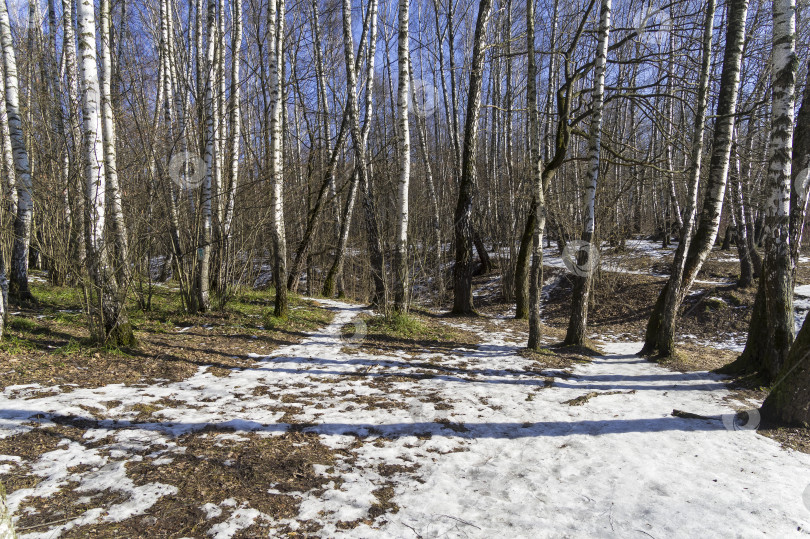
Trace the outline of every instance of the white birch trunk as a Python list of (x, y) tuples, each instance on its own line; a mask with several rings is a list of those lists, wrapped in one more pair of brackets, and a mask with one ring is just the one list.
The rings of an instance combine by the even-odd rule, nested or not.
[(18, 201), (14, 225), (14, 239), (11, 264), (11, 281), (12, 291), (22, 299), (29, 299), (31, 295), (28, 286), (28, 259), (33, 211), (31, 168), (22, 125), (17, 68), (8, 12), (5, 2), (0, 2), (0, 42), (2, 46), (5, 92), (5, 103), (16, 176), (16, 184)]
[(195, 310), (208, 311), (210, 307), (210, 270), (213, 217), (212, 199), (214, 186), (215, 150), (216, 127), (214, 93), (216, 34), (216, 0), (207, 0), (207, 26), (208, 30), (206, 54), (204, 60), (204, 69), (203, 80), (205, 95), (204, 100), (205, 146), (205, 174), (202, 186), (202, 198), (201, 202), (202, 220), (202, 230), (199, 245), (197, 249), (197, 289)]
[[(351, 16), (352, 6), (350, 0), (343, 0), (343, 30), (344, 52), (347, 75), (347, 105), (349, 116), (349, 122), (356, 158), (357, 180), (363, 191), (365, 225), (375, 287), (373, 303), (384, 307), (386, 300), (386, 287), (383, 273), (383, 258), (372, 198), (369, 191), (368, 168), (366, 157), (365, 142), (370, 124), (371, 98), (370, 92), (366, 91), (366, 129), (361, 131), (357, 93), (357, 68), (355, 62)], [(367, 64), (369, 68), (368, 75), (369, 79), (373, 79), (374, 49), (376, 34), (372, 31)], [(376, 0), (372, 0), (369, 9), (372, 29), (376, 27)], [(367, 80), (367, 89), (373, 87), (373, 80)], [(348, 220), (346, 215), (343, 220)]]
[(532, 261), (529, 276), (529, 335), (527, 347), (536, 351), (540, 349), (542, 334), (540, 312), (543, 254), (542, 246), (546, 217), (546, 210), (542, 178), (543, 163), (541, 154), (540, 125), (537, 102), (537, 71), (535, 51), (535, 0), (528, 0), (526, 12), (528, 76), (527, 85), (527, 100), (531, 165), (533, 204), (532, 210), (537, 220), (532, 239)]
[(763, 320), (753, 320), (749, 339), (758, 338), (756, 323), (766, 324), (767, 329), (765, 342), (751, 343), (762, 350), (760, 360), (770, 381), (778, 376), (785, 362), (795, 337), (790, 236), (789, 226), (792, 167), (791, 155), (793, 143), (796, 75), (798, 64), (795, 47), (796, 43), (796, 0), (773, 0), (773, 38), (772, 69), (773, 83), (771, 109), (772, 118), (769, 149), (769, 160), (764, 194), (767, 198), (765, 206), (764, 261), (760, 285), (764, 289), (765, 311), (766, 315)]
[(587, 246), (577, 253), (575, 262), (579, 273), (575, 279), (570, 320), (564, 344), (583, 346), (587, 329), (588, 303), (593, 276), (594, 264), (592, 257), (598, 256), (598, 247), (592, 245), (595, 229), (595, 209), (596, 191), (599, 178), (602, 127), (604, 103), (605, 77), (611, 22), (611, 0), (602, 0), (600, 12), (599, 34), (594, 69), (594, 78), (592, 94), (592, 110), (589, 147), (589, 167), (587, 172), (586, 193), (586, 206), (582, 239)]
[(409, 0), (399, 0), (399, 11), (398, 64), (399, 65), (397, 107), (398, 111), (397, 126), (399, 172), (397, 196), (397, 212), (395, 245), (396, 251), (394, 264), (395, 268), (395, 310), (399, 312), (407, 311), (408, 295), (408, 259), (407, 255), (408, 243), (409, 197), (410, 175), (410, 137), (409, 122), (410, 72), (409, 37)]
[(240, 103), (241, 97), (240, 74), (241, 51), (243, 26), (241, 0), (232, 0), (232, 21), (233, 26), (232, 33), (232, 51), (230, 109), (230, 138), (231, 146), (230, 179), (225, 216), (223, 227), (224, 232), (225, 252), (229, 250), (236, 194), (238, 185), (241, 130), (241, 116)]
[(282, 115), (284, 104), (282, 89), (282, 73), (285, 18), (285, 0), (271, 0), (268, 21), (268, 38), (270, 42), (270, 132), (271, 136), (270, 149), (271, 209), (271, 222), (274, 252), (274, 266), (273, 275), (276, 291), (274, 315), (281, 318), (288, 317), (286, 246), (286, 236), (284, 216), (284, 184)]
[(101, 89), (99, 82), (96, 48), (96, 32), (94, 0), (78, 0), (77, 11), (80, 59), (79, 67), (85, 156), (84, 162), (86, 190), (85, 213), (85, 229), (88, 271), (94, 286), (94, 295), (100, 305), (90, 307), (95, 317), (92, 329), (97, 340), (114, 345), (130, 345), (134, 342), (131, 329), (120, 297), (115, 277), (109, 266), (109, 253), (105, 236), (105, 213), (107, 192), (102, 118)]
[(9, 127), (7, 109), (5, 105), (6, 101), (4, 66), (0, 61), (0, 105), (0, 134), (2, 146), (2, 168), (5, 179), (3, 183), (3, 191), (4, 197), (7, 202), (7, 210), (10, 215), (16, 215), (17, 209), (18, 197), (15, 178), (16, 174)]
[(118, 269), (124, 276), (127, 272), (128, 256), (128, 246), (126, 228), (123, 214), (122, 199), (117, 168), (116, 145), (116, 132), (112, 99), (112, 63), (111, 44), (112, 40), (111, 27), (110, 0), (101, 0), (100, 10), (101, 42), (102, 112), (103, 144), (107, 190), (110, 201), (110, 207), (114, 233), (116, 257), (116, 263), (120, 266)]
[(646, 329), (645, 344), (640, 354), (649, 355), (660, 353), (658, 340), (662, 324), (663, 312), (666, 305), (673, 305), (680, 292), (682, 278), (695, 224), (701, 167), (704, 147), (704, 135), (712, 51), (712, 39), (716, 6), (716, 0), (709, 0), (705, 10), (702, 44), (702, 53), (691, 145), (687, 200), (683, 217), (683, 226), (680, 232), (680, 240), (676, 251), (671, 274), (669, 280), (661, 294)]

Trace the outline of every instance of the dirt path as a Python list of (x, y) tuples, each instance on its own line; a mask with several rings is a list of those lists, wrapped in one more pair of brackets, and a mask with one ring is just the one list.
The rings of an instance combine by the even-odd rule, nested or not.
[[(333, 454), (329, 465), (312, 464), (309, 471), (320, 479), (316, 487), (277, 484), (264, 491), (295, 499), (293, 515), (272, 514), (247, 497), (212, 489), (200, 505), (199, 523), (176, 531), (184, 536), (219, 537), (299, 530), (323, 536), (385, 537), (692, 536), (803, 536), (810, 533), (810, 494), (810, 455), (782, 450), (777, 443), (750, 430), (735, 430), (732, 409), (753, 404), (727, 402), (728, 392), (719, 378), (703, 373), (679, 374), (635, 358), (639, 344), (605, 344), (606, 356), (575, 366), (572, 372), (544, 371), (517, 353), (525, 335), (463, 324), (481, 335), (480, 347), (381, 354), (363, 347), (364, 324), (357, 322), (354, 338), (340, 332), (362, 309), (338, 302), (323, 302), (337, 311), (333, 324), (300, 343), (280, 349), (249, 367), (216, 376), (205, 367), (184, 382), (138, 387), (115, 385), (92, 389), (9, 387), (0, 396), (0, 427), (4, 436), (78, 428), (82, 436), (56, 437), (46, 452), (0, 456), (1, 473), (23, 479), (9, 498), (11, 509), (31, 522), (40, 511), (44, 525), (47, 499), (67, 499), (82, 510), (59, 522), (22, 532), (25, 537), (54, 537), (85, 532), (95, 525), (141, 522), (185, 491), (171, 472), (192, 449), (187, 437), (206, 437), (237, 455), (222, 461), (224, 467), (244, 464), (239, 449), (255, 437), (276, 439), (292, 432), (313, 436)], [(131, 473), (135, 464), (155, 470), (155, 481), (140, 480)], [(712, 418), (707, 420), (672, 417), (673, 408)], [(114, 503), (99, 493), (116, 491)]]

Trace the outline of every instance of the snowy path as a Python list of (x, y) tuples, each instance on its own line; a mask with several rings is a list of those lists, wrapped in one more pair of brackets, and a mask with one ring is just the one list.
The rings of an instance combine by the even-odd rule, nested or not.
[[(414, 356), (370, 354), (339, 336), (341, 327), (356, 318), (359, 308), (336, 302), (323, 302), (337, 310), (334, 323), (302, 343), (280, 349), (246, 369), (235, 369), (223, 379), (203, 369), (184, 382), (137, 387), (116, 385), (43, 395), (40, 387), (8, 387), (0, 396), (0, 436), (33, 429), (32, 420), (47, 427), (57, 415), (86, 419), (88, 443), (112, 435), (109, 445), (91, 448), (72, 440), (28, 465), (42, 482), (11, 494), (8, 502), (14, 511), (25, 510), (27, 498), (52, 494), (72, 480), (75, 489), (111, 488), (127, 494), (130, 500), (111, 507), (90, 509), (80, 518), (25, 537), (57, 537), (59, 532), (85, 523), (128, 518), (145, 512), (175, 487), (158, 483), (136, 486), (126, 476), (125, 463), (149, 458), (154, 466), (169, 466), (179, 449), (172, 440), (179, 434), (201, 430), (207, 425), (230, 426), (236, 433), (211, 434), (228, 441), (247, 431), (270, 436), (287, 430), (278, 402), (292, 403), (298, 409), (295, 422), (315, 424), (303, 432), (316, 432), (328, 447), (350, 449), (354, 458), (321, 473), (337, 479), (322, 494), (303, 493), (298, 520), (313, 519), (323, 522), (322, 536), (381, 537), (701, 537), (810, 536), (810, 495), (803, 496), (810, 482), (810, 455), (783, 450), (776, 442), (746, 430), (727, 430), (733, 409), (722, 381), (706, 373), (677, 374), (632, 356), (640, 344), (605, 344), (608, 355), (574, 367), (572, 374), (539, 370), (516, 352), (525, 337), (512, 331), (484, 332), (471, 325), (486, 341), (476, 349), (426, 350)], [(285, 525), (249, 508), (214, 499), (209, 510), (230, 511), (230, 518), (208, 530), (209, 535), (226, 538), (258, 519)], [(376, 500), (372, 491), (391, 484), (398, 509), (347, 530), (338, 522), (365, 519)], [(160, 423), (134, 423), (133, 404), (145, 405), (171, 402), (159, 412)], [(711, 416), (714, 420), (672, 418), (673, 409)], [(387, 476), (379, 471), (383, 465), (402, 465), (403, 472)], [(593, 392), (602, 393), (577, 406), (565, 403)], [(71, 473), (67, 468), (81, 464), (88, 467)]]

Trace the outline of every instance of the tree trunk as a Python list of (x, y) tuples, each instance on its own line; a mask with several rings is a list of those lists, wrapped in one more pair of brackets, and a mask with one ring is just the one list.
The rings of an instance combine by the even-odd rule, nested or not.
[(202, 229), (198, 239), (196, 258), (196, 289), (193, 298), (192, 312), (210, 310), (210, 270), (212, 249), (213, 201), (215, 158), (215, 143), (216, 133), (214, 103), (216, 31), (216, 0), (208, 0), (206, 14), (206, 26), (208, 30), (205, 56), (197, 59), (204, 68), (199, 76), (204, 90), (203, 110), (204, 128), (204, 152), (205, 172), (201, 193)]
[(810, 427), (810, 364), (807, 360), (810, 355), (810, 324), (807, 317), (792, 346), (776, 382), (764, 402), (761, 409), (761, 417), (767, 424), (782, 424), (807, 428)]
[(733, 161), (732, 172), (730, 180), (731, 194), (730, 192), (731, 207), (736, 223), (737, 232), (736, 235), (736, 241), (740, 263), (740, 274), (737, 284), (738, 288), (749, 288), (753, 283), (753, 267), (748, 246), (747, 228), (745, 218), (744, 204), (741, 191), (741, 184), (740, 161), (739, 156), (734, 155)]
[(594, 261), (589, 259), (598, 253), (598, 246), (592, 246), (595, 229), (595, 200), (600, 168), (601, 137), (604, 99), (605, 76), (611, 20), (611, 0), (602, 0), (598, 41), (595, 62), (590, 133), (590, 162), (586, 190), (587, 206), (582, 241), (588, 245), (579, 251), (576, 265), (581, 274), (574, 276), (574, 282), (571, 312), (564, 345), (584, 345), (587, 327), (588, 305), (593, 278)]
[(222, 278), (227, 279), (228, 277), (231, 253), (231, 239), (236, 195), (239, 182), (240, 142), (241, 138), (241, 87), (240, 74), (242, 35), (243, 31), (242, 0), (233, 0), (232, 5), (233, 10), (232, 49), (231, 69), (230, 80), (231, 88), (229, 108), (230, 122), (230, 140), (231, 146), (229, 178), (229, 183), (223, 227), (223, 263)]
[(395, 280), (394, 293), (394, 309), (398, 312), (405, 312), (408, 307), (408, 239), (410, 170), (410, 140), (409, 117), (410, 79), (409, 30), (409, 0), (399, 0), (399, 11), (398, 64), (399, 69), (398, 80), (397, 112), (398, 116), (397, 129), (399, 172), (397, 199), (397, 210), (394, 267)]
[(11, 293), (21, 300), (33, 299), (28, 286), (28, 271), (31, 228), (33, 213), (33, 189), (29, 156), (26, 146), (25, 136), (22, 129), (22, 119), (19, 98), (19, 86), (16, 60), (8, 13), (5, 2), (0, 2), (0, 44), (3, 50), (3, 58), (5, 94), (5, 103), (16, 176), (17, 201), (17, 210), (14, 220), (14, 238), (11, 263)]
[(535, 13), (534, 0), (530, 0), (527, 4), (527, 61), (528, 65), (527, 82), (527, 97), (529, 129), (529, 139), (532, 170), (533, 192), (532, 215), (540, 217), (534, 228), (532, 240), (532, 262), (530, 275), (526, 275), (530, 279), (529, 292), (529, 335), (527, 348), (536, 351), (540, 349), (542, 336), (542, 329), (540, 317), (542, 284), (543, 260), (542, 239), (545, 226), (545, 218), (546, 212), (542, 176), (542, 164), (540, 130), (540, 125), (537, 108), (537, 72), (535, 52)]
[(477, 181), (476, 170), (478, 116), (480, 109), (483, 73), (483, 51), (486, 28), (492, 5), (492, 0), (480, 0), (474, 36), (470, 72), (470, 78), (464, 135), (463, 153), (454, 228), (456, 251), (454, 271), (454, 302), (452, 313), (458, 315), (470, 315), (475, 314), (472, 290), (472, 259), (473, 225), (472, 221), (473, 199)]
[[(699, 222), (694, 238), (690, 238), (695, 208), (696, 192), (699, 175), (701, 141), (693, 150), (689, 205), (685, 222), (686, 230), (682, 231), (672, 271), (659, 317), (653, 315), (649, 321), (643, 354), (667, 357), (674, 355), (675, 327), (680, 306), (712, 248), (717, 237), (728, 176), (739, 85), (748, 0), (736, 0), (730, 3), (728, 28), (718, 101), (718, 105), (709, 175), (704, 203)], [(704, 69), (711, 50), (711, 21), (706, 28), (704, 47)], [(696, 123), (695, 128), (696, 139), (703, 139), (696, 131), (704, 128)], [(715, 8), (711, 4), (706, 17)], [(701, 85), (700, 92), (706, 89)]]
[(773, 79), (772, 102), (772, 123), (769, 147), (769, 162), (764, 195), (768, 197), (765, 206), (764, 260), (759, 282), (759, 288), (752, 313), (746, 347), (741, 356), (733, 363), (724, 368), (724, 372), (757, 372), (766, 384), (775, 381), (786, 362), (794, 339), (793, 278), (790, 238), (791, 192), (796, 186), (791, 183), (791, 153), (793, 142), (793, 124), (795, 101), (795, 81), (798, 64), (795, 49), (795, 29), (796, 9), (795, 0), (774, 0), (773, 5), (773, 50), (771, 64)]
[[(444, 293), (443, 247), (442, 238), (440, 210), (432, 169), (430, 162), (427, 144), (427, 132), (424, 115), (415, 114), (415, 122), (420, 152), (424, 163), (427, 187), (432, 209), (431, 220), (431, 226), (433, 233), (434, 248), (436, 252), (434, 274), (437, 304), (441, 304)], [(412, 87), (415, 87), (413, 67), (411, 66), (409, 72)]]
[(4, 178), (2, 188), (5, 204), (3, 209), (11, 215), (16, 215), (17, 211), (18, 197), (15, 178), (15, 166), (7, 113), (6, 100), (4, 67), (2, 62), (0, 62), (0, 105), (0, 135), (2, 138), (2, 171)]
[(271, 140), (270, 154), (271, 200), (271, 210), (274, 266), (273, 275), (275, 287), (275, 302), (274, 315), (285, 319), (289, 313), (289, 308), (287, 291), (286, 234), (285, 230), (283, 189), (284, 185), (282, 114), (283, 107), (282, 82), (282, 71), (284, 44), (285, 0), (271, 0), (268, 22), (270, 28), (268, 32), (271, 45), (270, 52), (271, 116), (270, 120)]
[(77, 14), (79, 42), (83, 129), (85, 156), (85, 180), (86, 184), (85, 227), (88, 272), (92, 281), (91, 308), (91, 332), (98, 341), (111, 346), (131, 346), (135, 341), (116, 279), (115, 269), (111, 266), (105, 233), (106, 179), (101, 105), (99, 98), (101, 91), (96, 60), (96, 29), (94, 4), (92, 0), (80, 0), (77, 5)]
[(111, 47), (112, 35), (110, 29), (110, 0), (101, 0), (100, 13), (101, 38), (102, 114), (103, 141), (107, 191), (110, 203), (115, 244), (116, 264), (121, 272), (121, 277), (126, 276), (129, 259), (126, 227), (123, 214), (121, 191), (117, 169), (116, 146), (116, 132), (112, 102), (112, 62)]
[[(348, 101), (350, 129), (355, 150), (359, 184), (363, 198), (364, 213), (366, 233), (374, 283), (374, 295), (372, 299), (372, 304), (385, 307), (387, 303), (387, 294), (384, 273), (384, 266), (382, 250), (373, 201), (368, 180), (368, 169), (366, 158), (365, 141), (367, 134), (361, 133), (359, 117), (359, 108), (357, 96), (357, 71), (355, 67), (351, 17), (351, 0), (343, 0), (343, 31), (344, 49), (347, 74)], [(372, 0), (370, 7), (372, 26), (376, 17), (376, 0)], [(373, 65), (374, 54), (372, 50), (375, 42), (371, 40), (368, 61), (369, 66)], [(370, 112), (371, 102), (371, 93), (367, 88), (366, 97), (366, 112)], [(366, 116), (366, 121), (370, 123), (370, 116)], [(369, 76), (368, 86), (373, 78)], [(368, 72), (373, 74), (372, 67)]]

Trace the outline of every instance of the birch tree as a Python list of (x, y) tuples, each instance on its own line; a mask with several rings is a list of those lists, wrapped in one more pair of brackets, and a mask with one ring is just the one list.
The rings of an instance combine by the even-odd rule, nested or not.
[(284, 0), (271, 0), (268, 18), (270, 49), (271, 114), (270, 121), (271, 144), (270, 149), (271, 209), (274, 269), (273, 276), (275, 287), (275, 299), (274, 316), (286, 319), (289, 311), (287, 291), (286, 241), (283, 190), (284, 180), (282, 132), (282, 112), (283, 106), (282, 83), (282, 75), (284, 31)]
[(101, 59), (102, 93), (101, 97), (103, 116), (102, 122), (104, 155), (107, 190), (110, 201), (115, 244), (116, 262), (119, 270), (125, 273), (129, 259), (127, 233), (123, 213), (121, 189), (119, 181), (116, 152), (116, 132), (113, 108), (112, 85), (113, 72), (111, 46), (112, 40), (111, 25), (110, 0), (101, 0), (99, 13), (101, 36)]
[[(776, 388), (767, 408), (769, 414), (781, 415), (785, 419), (798, 417), (797, 408), (807, 402), (797, 391), (796, 386), (807, 366), (800, 366), (805, 358), (790, 354), (795, 335), (793, 293), (795, 260), (791, 256), (799, 251), (791, 245), (791, 228), (791, 197), (795, 202), (800, 198), (793, 192), (801, 182), (792, 181), (792, 170), (796, 74), (798, 66), (796, 51), (796, 0), (774, 0), (773, 5), (773, 48), (770, 67), (773, 80), (771, 103), (771, 125), (768, 148), (769, 153), (765, 189), (764, 257), (757, 295), (753, 306), (746, 346), (740, 357), (733, 363), (724, 368), (724, 372), (757, 373), (766, 383), (775, 381), (786, 364), (799, 370), (791, 375), (792, 382), (788, 386)], [(793, 393), (798, 399), (792, 408), (785, 400)], [(806, 335), (803, 335), (798, 350), (806, 347)], [(800, 149), (797, 155), (801, 161), (807, 158)], [(800, 133), (809, 126), (800, 125)], [(800, 119), (807, 118), (803, 113)]]
[(526, 12), (527, 52), (528, 69), (527, 76), (527, 101), (529, 128), (529, 139), (531, 160), (533, 189), (533, 200), (532, 211), (537, 220), (533, 235), (532, 262), (530, 275), (529, 304), (529, 335), (527, 347), (532, 350), (539, 350), (541, 343), (541, 325), (540, 312), (543, 254), (543, 234), (545, 230), (546, 210), (542, 174), (542, 158), (541, 153), (540, 126), (537, 103), (537, 72), (535, 47), (535, 0), (528, 0)]
[(588, 305), (593, 276), (595, 261), (599, 248), (593, 245), (596, 215), (595, 210), (597, 185), (599, 180), (603, 109), (604, 105), (605, 77), (611, 21), (611, 0), (601, 0), (599, 31), (595, 63), (592, 96), (592, 112), (590, 130), (590, 145), (589, 166), (586, 184), (586, 208), (585, 225), (581, 238), (586, 247), (577, 252), (576, 269), (583, 274), (575, 275), (570, 318), (564, 345), (584, 345), (587, 325)]
[[(236, 195), (239, 181), (240, 159), (240, 144), (242, 127), (240, 102), (241, 98), (241, 84), (240, 77), (241, 53), (243, 33), (242, 0), (233, 0), (232, 5), (232, 51), (230, 81), (231, 93), (230, 91), (229, 113), (230, 117), (229, 126), (230, 131), (229, 138), (231, 144), (230, 153), (229, 184), (223, 228), (224, 232), (223, 245), (224, 256), (226, 263), (230, 255), (232, 228)], [(227, 271), (223, 272), (227, 276)]]
[(480, 111), (483, 75), (484, 51), (484, 43), (487, 25), (492, 5), (492, 0), (480, 0), (475, 27), (471, 60), (463, 146), (458, 196), (454, 219), (454, 231), (456, 247), (455, 263), (453, 273), (454, 297), (452, 313), (458, 315), (471, 315), (475, 313), (472, 291), (473, 202), (477, 179), (478, 116)]
[[(216, 0), (208, 0), (206, 14), (207, 39), (204, 58), (197, 58), (203, 67), (204, 100), (203, 105), (204, 131), (204, 150), (205, 172), (201, 195), (202, 227), (197, 250), (196, 290), (194, 297), (193, 311), (199, 310), (204, 312), (210, 310), (210, 269), (212, 249), (213, 203), (215, 156), (215, 140), (217, 136), (215, 112), (215, 100), (214, 91), (215, 79), (216, 21)], [(198, 44), (202, 39), (198, 38)]]
[[(728, 26), (719, 93), (710, 167), (703, 206), (694, 236), (691, 234), (696, 208), (696, 196), (700, 172), (700, 159), (692, 159), (692, 180), (685, 222), (669, 281), (664, 288), (648, 325), (644, 347), (641, 354), (670, 356), (674, 353), (675, 329), (679, 309), (710, 252), (717, 237), (729, 173), (730, 159), (740, 82), (740, 69), (745, 35), (748, 0), (734, 0), (729, 3)], [(698, 156), (700, 152), (695, 146), (693, 157)], [(711, 51), (704, 41), (704, 52)], [(706, 31), (709, 35), (711, 31), (707, 23)]]
[(397, 204), (396, 236), (395, 240), (396, 252), (394, 264), (395, 268), (395, 302), (394, 307), (397, 312), (407, 311), (408, 293), (408, 222), (409, 218), (408, 199), (410, 180), (410, 149), (409, 112), (410, 86), (409, 23), (409, 6), (410, 0), (399, 0), (398, 75), (398, 93), (397, 102), (398, 116), (397, 133), (399, 153), (398, 157), (400, 170), (398, 183)]
[(105, 234), (107, 190), (102, 119), (101, 91), (97, 62), (95, 10), (93, 0), (79, 0), (77, 4), (77, 17), (80, 59), (79, 68), (83, 126), (86, 197), (85, 208), (86, 213), (85, 226), (87, 257), (87, 269), (91, 279), (91, 332), (98, 341), (113, 346), (129, 346), (134, 344), (134, 337), (111, 263)]
[(14, 232), (10, 277), (11, 293), (21, 300), (33, 299), (28, 286), (28, 267), (32, 220), (33, 216), (33, 189), (29, 156), (26, 146), (26, 137), (23, 132), (19, 93), (19, 84), (16, 59), (7, 7), (5, 2), (0, 2), (0, 44), (3, 50), (3, 63), (5, 94), (5, 105), (12, 153), (14, 160), (17, 195), (16, 213), (13, 226)]
[[(798, 61), (796, 55), (796, 0), (774, 0), (773, 5), (773, 37), (772, 72), (774, 83), (772, 98), (772, 122), (768, 176), (769, 197), (767, 207), (764, 266), (759, 286), (765, 289), (765, 311), (768, 321), (761, 319), (755, 323), (769, 325), (767, 331), (761, 331), (768, 339), (764, 346), (771, 345), (771, 349), (760, 348), (760, 353), (753, 360), (762, 365), (761, 371), (773, 377), (776, 370), (778, 379), (762, 406), (762, 414), (765, 419), (805, 427), (810, 423), (810, 325), (806, 319), (795, 341), (791, 343), (794, 331), (792, 290), (793, 280), (790, 264), (789, 224), (788, 219), (790, 212), (791, 148), (793, 141), (793, 111), (795, 104), (795, 80)], [(801, 162), (806, 163), (808, 159), (806, 134), (797, 129), (797, 139)], [(799, 120), (806, 117), (804, 108), (810, 101), (807, 96), (810, 92), (807, 88)], [(756, 335), (753, 317), (749, 340)], [(785, 355), (785, 346), (790, 346), (789, 353)], [(809, 126), (801, 125), (802, 130)]]
[[(355, 67), (351, 17), (351, 0), (343, 0), (343, 37), (347, 79), (347, 97), (349, 124), (355, 152), (357, 180), (363, 194), (364, 217), (369, 255), (371, 261), (372, 275), (374, 282), (374, 295), (372, 299), (372, 304), (385, 307), (387, 300), (387, 289), (383, 272), (384, 264), (382, 250), (373, 202), (370, 191), (365, 143), (367, 136), (361, 133), (359, 117), (359, 108), (357, 94), (357, 71)], [(372, 97), (370, 91), (366, 91), (366, 98), (367, 102), (366, 111), (370, 113), (371, 101)], [(376, 0), (371, 0), (370, 9), (373, 15), (376, 10)], [(369, 69), (369, 88), (374, 73)], [(369, 53), (368, 62), (371, 63), (373, 55)], [(370, 116), (366, 116), (366, 121), (370, 123)], [(345, 214), (343, 221), (347, 221)]]

